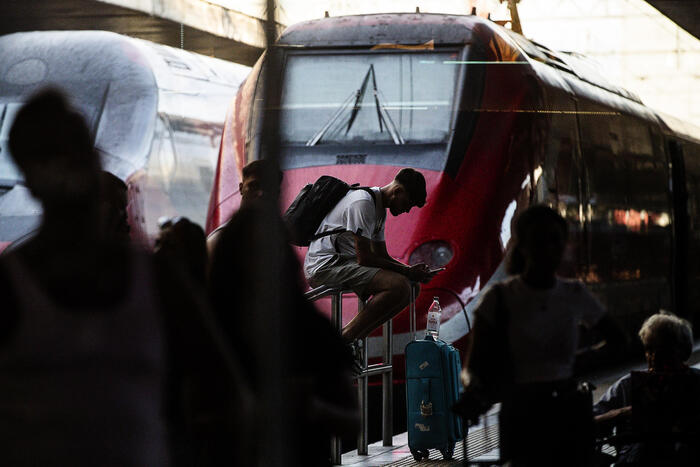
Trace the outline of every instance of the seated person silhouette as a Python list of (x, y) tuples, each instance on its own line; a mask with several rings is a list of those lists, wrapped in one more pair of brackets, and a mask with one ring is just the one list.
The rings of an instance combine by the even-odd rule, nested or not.
[(645, 321), (639, 333), (643, 345), (648, 366), (648, 371), (634, 371), (613, 384), (594, 407), (595, 421), (602, 430), (616, 426), (616, 436), (611, 439), (611, 444), (617, 445), (618, 457), (616, 465), (699, 465), (700, 401), (700, 370), (688, 367), (686, 363), (692, 352), (692, 332), (690, 324), (685, 320), (669, 314), (660, 313), (652, 316)]

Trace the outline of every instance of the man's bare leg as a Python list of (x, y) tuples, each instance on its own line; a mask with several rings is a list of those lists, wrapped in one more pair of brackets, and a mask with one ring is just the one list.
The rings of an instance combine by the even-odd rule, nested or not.
[(346, 341), (351, 341), (355, 339), (365, 337), (408, 305), (410, 300), (410, 283), (405, 276), (391, 271), (380, 270), (368, 285), (366, 290), (368, 295), (372, 295), (372, 299), (368, 302), (363, 311), (354, 318), (345, 327), (342, 334)]

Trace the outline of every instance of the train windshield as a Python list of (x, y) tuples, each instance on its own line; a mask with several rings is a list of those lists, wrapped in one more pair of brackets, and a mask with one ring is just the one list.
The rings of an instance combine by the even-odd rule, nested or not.
[(286, 62), (282, 95), (281, 137), (284, 144), (310, 146), (366, 143), (389, 144), (444, 143), (449, 136), (458, 68), (454, 64), (455, 52), (422, 52), (353, 53), (337, 54), (290, 54)]
[(11, 104), (0, 104), (0, 195), (4, 192), (13, 187), (16, 183), (20, 182), (23, 178), (18, 169), (12, 160), (9, 151), (9, 132), (17, 112), (21, 108), (21, 104), (13, 103)]

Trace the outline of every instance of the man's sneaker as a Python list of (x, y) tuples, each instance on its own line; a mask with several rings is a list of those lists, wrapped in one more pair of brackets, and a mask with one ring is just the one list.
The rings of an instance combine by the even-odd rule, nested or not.
[(363, 346), (364, 342), (362, 339), (356, 339), (349, 344), (353, 359), (352, 372), (355, 377), (359, 377), (364, 370), (364, 350)]

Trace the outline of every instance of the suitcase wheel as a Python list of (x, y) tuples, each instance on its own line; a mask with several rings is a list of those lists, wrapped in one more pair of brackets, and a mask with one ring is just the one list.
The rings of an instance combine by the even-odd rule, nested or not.
[(415, 461), (418, 462), (425, 459), (426, 461), (429, 457), (429, 451), (427, 450), (418, 450), (410, 449), (411, 454), (412, 454)]
[(454, 444), (452, 444), (452, 445), (444, 449), (440, 449), (440, 451), (442, 455), (444, 460), (450, 460), (453, 458), (454, 450)]

